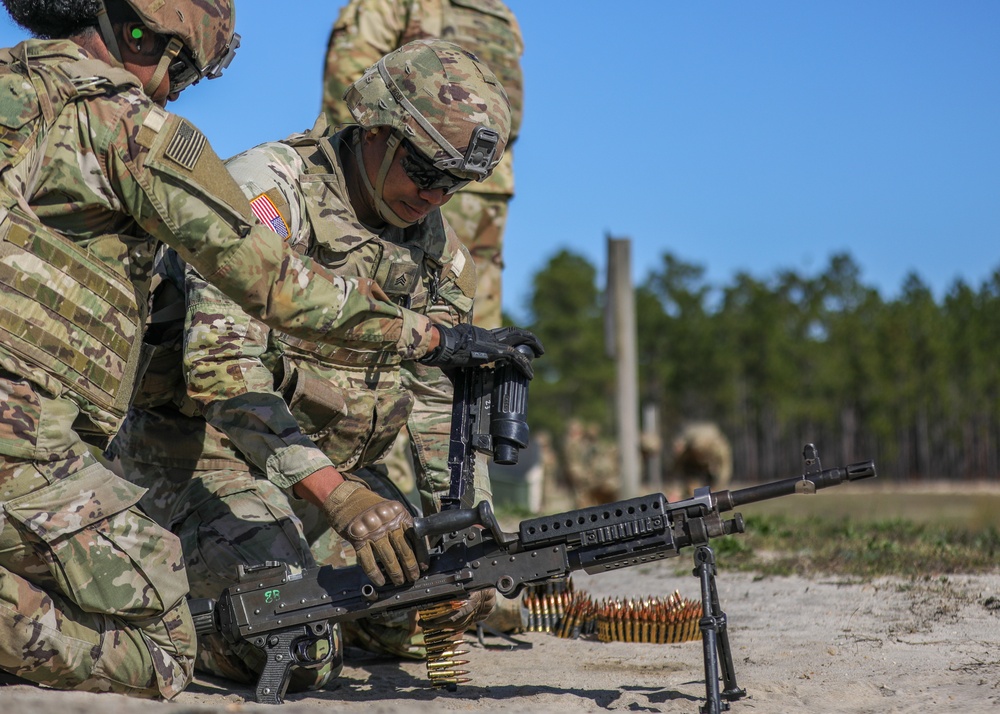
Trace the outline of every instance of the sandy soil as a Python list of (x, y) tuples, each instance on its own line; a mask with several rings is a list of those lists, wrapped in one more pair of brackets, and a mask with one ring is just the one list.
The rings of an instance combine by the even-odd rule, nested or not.
[[(751, 574), (721, 572), (718, 582), (722, 605), (727, 614), (737, 680), (748, 696), (732, 703), (730, 712), (808, 712), (817, 714), (851, 712), (987, 712), (1000, 708), (1000, 574), (943, 577), (914, 582), (895, 578), (866, 582), (822, 578), (756, 578)], [(705, 685), (701, 641), (666, 645), (570, 640), (535, 631), (517, 636), (531, 647), (514, 650), (485, 648), (471, 641), (468, 656), (471, 681), (452, 693), (430, 688), (423, 663), (352, 658), (334, 689), (288, 696), (281, 708), (287, 714), (307, 714), (321, 707), (331, 711), (375, 714), (403, 712), (508, 711), (560, 714), (604, 711), (697, 712), (704, 701)], [(210, 712), (273, 712), (275, 708), (254, 703), (250, 689), (200, 677), (172, 703), (143, 702), (119, 696), (48, 691), (18, 683), (0, 687), (0, 712), (46, 714), (105, 712), (109, 714), (206, 714)], [(598, 576), (574, 575), (574, 586), (597, 597), (666, 596), (678, 589), (684, 598), (699, 599), (698, 583), (678, 558)]]

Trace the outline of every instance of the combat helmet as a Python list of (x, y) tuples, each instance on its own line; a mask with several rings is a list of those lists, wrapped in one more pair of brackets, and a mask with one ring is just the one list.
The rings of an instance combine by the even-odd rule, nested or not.
[[(178, 93), (203, 78), (216, 79), (231, 62), (240, 43), (240, 37), (235, 31), (235, 8), (232, 0), (123, 0), (139, 17), (145, 25), (155, 32), (170, 38), (157, 72), (146, 88), (147, 94), (159, 84), (165, 71), (170, 75), (170, 93)], [(100, 0), (99, 25), (106, 44), (119, 63), (121, 58), (116, 39), (108, 18), (105, 0)]]
[(375, 186), (368, 185), (366, 172), (360, 172), (383, 218), (394, 225), (404, 227), (409, 224), (398, 217), (382, 201), (383, 183), (400, 144), (404, 141), (421, 155), (429, 171), (441, 172), (454, 179), (449, 188), (449, 193), (466, 183), (486, 179), (500, 160), (507, 142), (510, 128), (510, 104), (502, 85), (489, 68), (471, 53), (453, 43), (437, 39), (421, 39), (406, 44), (382, 58), (346, 91), (344, 98), (352, 117), (362, 128), (389, 127), (391, 131), (390, 143), (378, 173)]

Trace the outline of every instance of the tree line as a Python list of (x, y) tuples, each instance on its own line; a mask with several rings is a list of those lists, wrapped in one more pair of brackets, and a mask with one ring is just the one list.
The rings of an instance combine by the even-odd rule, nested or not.
[[(847, 253), (834, 255), (820, 273), (812, 277), (785, 270), (763, 279), (739, 272), (728, 285), (714, 286), (706, 281), (704, 268), (666, 252), (635, 290), (640, 401), (659, 405), (662, 443), (666, 444), (684, 421), (710, 419), (719, 424), (732, 443), (735, 479), (753, 481), (780, 478), (800, 472), (802, 444), (815, 442), (825, 467), (875, 459), (881, 478), (898, 480), (949, 479), (996, 479), (1000, 470), (1000, 270), (977, 288), (957, 280), (939, 302), (917, 274), (908, 275), (897, 298), (884, 300), (876, 289), (861, 283), (859, 267)], [(536, 376), (530, 387), (529, 421), (533, 430), (546, 430), (558, 441), (572, 416), (599, 425), (605, 434), (613, 436), (614, 363), (605, 353), (603, 296), (595, 266), (579, 254), (562, 249), (533, 277), (528, 324), (544, 343), (547, 354), (535, 363)]]

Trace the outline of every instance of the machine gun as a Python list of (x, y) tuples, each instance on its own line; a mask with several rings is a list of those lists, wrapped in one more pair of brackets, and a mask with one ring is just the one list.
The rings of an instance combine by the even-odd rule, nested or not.
[[(508, 362), (499, 365), (457, 370), (452, 377), (454, 391), (448, 462), (450, 478), (450, 490), (447, 497), (442, 498), (442, 510), (473, 507), (474, 494), (474, 463), (476, 452), (486, 454), (497, 464), (512, 465), (517, 463), (520, 449), (527, 447), (529, 435), (527, 420), (528, 379), (512, 364)], [(533, 359), (533, 352), (526, 345), (515, 348), (529, 359)]]
[(331, 624), (383, 613), (417, 609), (444, 602), (464, 599), (473, 591), (492, 587), (505, 597), (514, 598), (529, 585), (566, 577), (575, 571), (600, 573), (678, 556), (683, 548), (694, 547), (694, 574), (700, 581), (703, 607), (702, 632), (706, 686), (705, 714), (718, 714), (747, 693), (737, 686), (724, 615), (715, 582), (716, 564), (709, 540), (745, 531), (740, 513), (727, 520), (722, 514), (746, 504), (793, 494), (810, 494), (824, 488), (876, 476), (871, 460), (822, 471), (815, 448), (809, 443), (804, 449), (805, 467), (803, 475), (731, 491), (696, 490), (692, 497), (671, 504), (659, 493), (522, 521), (516, 534), (502, 531), (487, 501), (474, 508), (455, 508), (414, 520), (417, 539), (422, 543), (436, 541), (427, 551), (428, 568), (412, 585), (375, 587), (359, 566), (336, 568), (325, 566), (303, 570), (273, 562), (239, 569), (239, 582), (222, 593), (218, 600), (191, 600), (191, 606), (199, 633), (220, 631), (229, 643), (248, 641), (265, 653), (267, 659), (256, 688), (256, 702), (276, 704), (282, 702), (292, 667), (314, 667), (324, 664), (308, 655), (311, 645), (330, 637)]

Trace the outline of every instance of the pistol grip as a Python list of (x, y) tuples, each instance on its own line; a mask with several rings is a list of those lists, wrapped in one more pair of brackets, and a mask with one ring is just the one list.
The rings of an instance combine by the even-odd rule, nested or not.
[[(288, 687), (292, 667), (319, 668), (330, 662), (340, 654), (335, 646), (331, 627), (328, 622), (300, 626), (267, 634), (254, 639), (252, 643), (264, 652), (265, 662), (257, 683), (255, 694), (255, 702), (265, 704), (281, 704)], [(317, 659), (311, 659), (306, 654), (307, 648), (325, 638), (328, 643), (327, 655)]]

